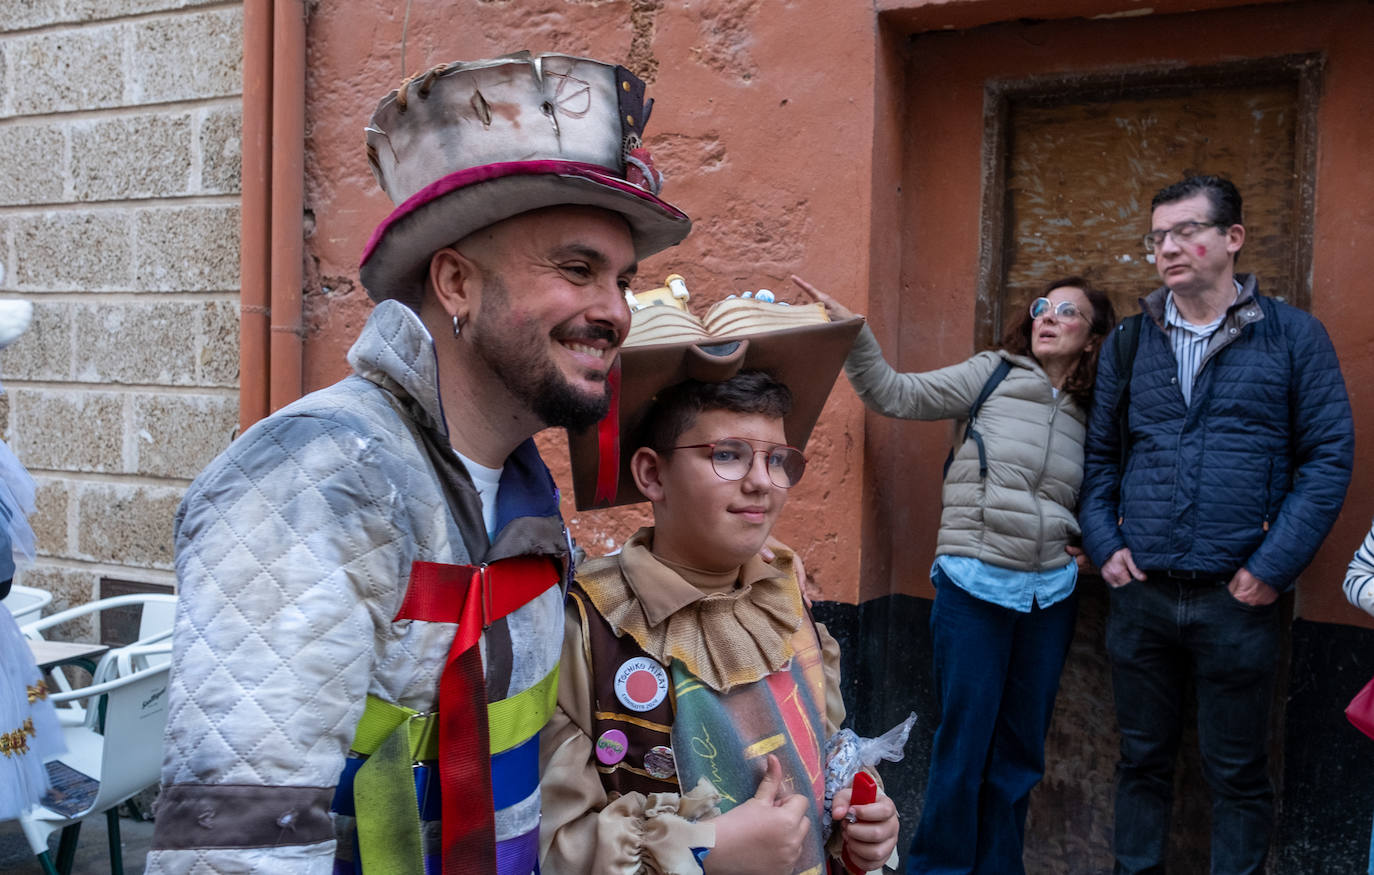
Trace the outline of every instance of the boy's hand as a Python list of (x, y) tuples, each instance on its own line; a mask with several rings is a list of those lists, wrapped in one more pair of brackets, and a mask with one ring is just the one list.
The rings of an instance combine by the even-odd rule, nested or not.
[(704, 866), (707, 875), (730, 875), (734, 873), (775, 873), (787, 875), (792, 872), (804, 846), (810, 826), (808, 815), (812, 800), (801, 794), (787, 794), (781, 789), (782, 771), (777, 756), (768, 755), (766, 774), (753, 797), (712, 821), (716, 828), (716, 844), (705, 857)]
[(889, 860), (896, 845), (899, 828), (899, 821), (895, 806), (889, 797), (880, 795), (875, 802), (865, 805), (850, 806), (849, 801), (852, 787), (838, 790), (832, 801), (832, 817), (837, 821), (844, 821), (846, 815), (852, 811), (857, 818), (855, 822), (841, 822), (844, 848), (852, 861), (866, 872), (882, 869)]

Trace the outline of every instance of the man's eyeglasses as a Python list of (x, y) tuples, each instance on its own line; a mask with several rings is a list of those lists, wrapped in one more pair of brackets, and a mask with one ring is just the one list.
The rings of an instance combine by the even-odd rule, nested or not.
[(1184, 221), (1164, 230), (1157, 230), (1149, 232), (1143, 235), (1142, 242), (1147, 253), (1152, 253), (1158, 250), (1164, 243), (1166, 236), (1172, 236), (1176, 243), (1186, 243), (1204, 229), (1213, 227), (1220, 228), (1227, 227), (1220, 223), (1210, 222)]
[(709, 443), (665, 448), (659, 452), (701, 448), (709, 448), (711, 464), (715, 473), (723, 480), (736, 481), (743, 479), (749, 474), (755, 455), (764, 453), (769, 477), (773, 485), (786, 489), (795, 486), (801, 479), (806, 466), (806, 458), (800, 450), (786, 445), (775, 445), (765, 449), (755, 449), (751, 443), (745, 439), (732, 437)]
[(1056, 317), (1063, 320), (1072, 319), (1084, 315), (1076, 305), (1069, 301), (1062, 301), (1055, 303), (1044, 297), (1039, 297), (1031, 302), (1029, 310), (1033, 319), (1043, 317), (1052, 314)]

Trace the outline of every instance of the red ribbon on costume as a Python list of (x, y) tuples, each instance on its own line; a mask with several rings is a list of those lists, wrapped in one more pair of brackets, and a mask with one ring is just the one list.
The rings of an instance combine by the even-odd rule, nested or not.
[(617, 496), (620, 465), (619, 411), (621, 391), (621, 359), (617, 357), (607, 375), (607, 379), (610, 390), (610, 403), (608, 412), (597, 425), (598, 444), (597, 477), (593, 500), (593, 505), (611, 505)]
[(478, 642), (483, 631), (495, 621), (515, 611), (560, 582), (558, 566), (550, 557), (513, 557), (480, 567), (416, 561), (412, 564), (411, 581), (395, 620), (406, 619), (459, 624), (440, 679), (438, 703), (439, 727), (439, 768), (442, 799), (442, 870), (445, 875), (483, 875), (496, 871), (494, 814), (492, 796), (486, 686)]

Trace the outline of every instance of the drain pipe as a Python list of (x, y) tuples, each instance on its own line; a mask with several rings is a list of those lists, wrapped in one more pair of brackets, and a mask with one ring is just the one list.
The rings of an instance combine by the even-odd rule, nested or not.
[(240, 312), (239, 433), (268, 414), (269, 332), (271, 272), (270, 249), (272, 70), (272, 0), (244, 0), (244, 22), (241, 175), (240, 272)]
[(269, 405), (272, 412), (301, 397), (303, 388), (303, 331), (302, 318), (304, 235), (304, 147), (306, 12), (304, 0), (275, 0), (272, 37), (271, 194), (271, 308)]

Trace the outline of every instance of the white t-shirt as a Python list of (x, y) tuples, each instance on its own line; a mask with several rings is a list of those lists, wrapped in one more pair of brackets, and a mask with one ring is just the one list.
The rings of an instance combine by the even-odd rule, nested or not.
[(483, 521), (490, 539), (495, 541), (497, 517), (497, 496), (502, 468), (491, 468), (480, 464), (464, 456), (455, 450), (455, 454), (463, 464), (468, 472), (478, 493), (482, 505)]

